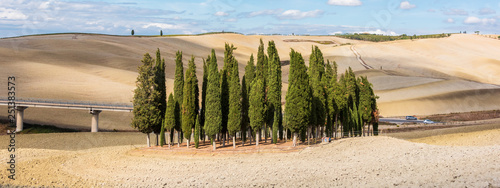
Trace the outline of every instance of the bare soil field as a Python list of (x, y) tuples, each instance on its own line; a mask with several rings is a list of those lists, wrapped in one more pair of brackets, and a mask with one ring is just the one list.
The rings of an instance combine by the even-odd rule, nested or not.
[[(497, 126), (485, 125), (467, 130), (452, 128), (438, 134), (421, 131), (428, 136), (408, 141), (386, 136), (361, 137), (336, 140), (327, 144), (318, 144), (311, 146), (301, 145), (294, 149), (286, 150), (288, 143), (278, 145), (264, 144), (259, 148), (252, 146), (238, 147), (237, 151), (230, 146), (214, 152), (204, 149), (171, 148), (145, 147), (145, 135), (141, 133), (60, 133), (16, 136), (16, 180), (7, 179), (8, 171), (4, 170), (0, 171), (0, 186), (94, 187), (189, 187), (248, 187), (252, 186), (267, 187), (392, 187), (396, 186), (411, 187), (428, 187), (432, 186), (443, 187), (500, 187), (500, 141), (500, 132)], [(9, 137), (4, 135), (0, 137), (1, 142), (8, 143)], [(1, 157), (2, 168), (6, 168), (7, 158)], [(1, 149), (0, 155), (5, 157), (9, 154), (6, 149)]]

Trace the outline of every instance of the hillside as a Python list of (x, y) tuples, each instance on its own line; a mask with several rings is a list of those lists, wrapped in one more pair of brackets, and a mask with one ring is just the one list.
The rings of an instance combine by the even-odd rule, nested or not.
[[(4, 78), (15, 75), (17, 79), (16, 96), (23, 98), (34, 98), (122, 103), (129, 103), (132, 99), (138, 67), (144, 53), (148, 52), (152, 54), (159, 48), (166, 61), (167, 93), (172, 92), (175, 54), (177, 50), (183, 51), (185, 69), (191, 55), (195, 56), (198, 79), (202, 77), (202, 58), (206, 58), (212, 48), (216, 50), (219, 67), (222, 68), (224, 43), (233, 44), (238, 49), (234, 52), (239, 63), (240, 77), (244, 74), (244, 67), (252, 53), (256, 55), (260, 37), (266, 45), (269, 40), (275, 40), (281, 60), (288, 60), (290, 47), (302, 53), (307, 63), (312, 45), (320, 47), (326, 59), (335, 60), (339, 65), (339, 74), (350, 66), (361, 75), (366, 75), (374, 85), (376, 94), (380, 96), (379, 105), (382, 116), (409, 115), (417, 115), (498, 109), (500, 88), (500, 40), (473, 35), (453, 35), (447, 38), (408, 40), (377, 43), (345, 39), (331, 36), (248, 36), (236, 34), (218, 34), (195, 36), (153, 37), (143, 37), (71, 34), (59, 34), (0, 39), (0, 75)], [(89, 128), (90, 116), (88, 112), (73, 110), (28, 108), (25, 115), (26, 121), (35, 123), (60, 125), (78, 128)], [(103, 112), (100, 119), (100, 127), (106, 129), (130, 130), (131, 113)], [(365, 62), (376, 69), (367, 70), (359, 63), (349, 45), (340, 45), (347, 43), (353, 44)], [(289, 66), (283, 66), (283, 97), (286, 93)], [(0, 87), (5, 88), (7, 83), (1, 82)], [(5, 97), (7, 92), (1, 92), (0, 97)], [(7, 116), (0, 113), (1, 118)], [(4, 105), (0, 109), (7, 109)]]

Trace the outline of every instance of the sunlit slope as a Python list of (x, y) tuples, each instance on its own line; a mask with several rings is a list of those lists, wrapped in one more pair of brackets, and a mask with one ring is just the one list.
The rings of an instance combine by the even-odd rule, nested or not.
[[(36, 98), (66, 100), (94, 101), (112, 103), (128, 103), (132, 100), (137, 74), (137, 69), (144, 54), (148, 52), (153, 56), (158, 47), (166, 61), (167, 93), (172, 92), (175, 67), (175, 53), (182, 50), (185, 69), (191, 56), (195, 57), (198, 79), (202, 77), (202, 59), (206, 58), (212, 48), (216, 50), (219, 68), (223, 67), (224, 43), (232, 44), (237, 48), (235, 55), (239, 63), (240, 77), (244, 75), (244, 67), (252, 53), (257, 60), (257, 50), (261, 37), (266, 47), (268, 41), (274, 40), (282, 61), (289, 60), (289, 53), (291, 48), (301, 52), (307, 65), (312, 45), (320, 47), (326, 59), (338, 62), (340, 75), (347, 67), (351, 67), (360, 75), (367, 75), (374, 86), (376, 94), (380, 96), (379, 105), (382, 116), (405, 115), (416, 115), (496, 109), (500, 108), (499, 90), (500, 78), (500, 40), (473, 35), (453, 35), (448, 38), (411, 40), (376, 43), (350, 40), (329, 36), (249, 36), (234, 34), (220, 34), (193, 36), (155, 37), (140, 37), (73, 34), (34, 36), (16, 38), (0, 39), (0, 77), (16, 76), (16, 96), (23, 98)], [(74, 121), (75, 126), (86, 128), (90, 125), (90, 115), (86, 112), (72, 110), (64, 111), (57, 110), (27, 109), (26, 120), (40, 123), (68, 125), (77, 117), (88, 117), (88, 119)], [(106, 120), (103, 112), (101, 128), (110, 129), (129, 129), (130, 115), (109, 115), (110, 121)], [(349, 47), (352, 43), (365, 62), (376, 70), (365, 70)], [(289, 66), (282, 66), (283, 74), (283, 101), (287, 88)], [(60, 122), (55, 116), (74, 117)], [(6, 88), (6, 82), (0, 82), (0, 88)], [(1, 92), (0, 97), (5, 97), (6, 93)]]
[(363, 73), (369, 76), (369, 80), (373, 82), (376, 94), (380, 96), (379, 105), (382, 115), (390, 116), (395, 115), (421, 115), (456, 112), (491, 110), (500, 108), (500, 86), (500, 40), (493, 39), (475, 35), (453, 35), (449, 38), (433, 39), (409, 40), (380, 43), (360, 44), (355, 46), (365, 62), (379, 70)]

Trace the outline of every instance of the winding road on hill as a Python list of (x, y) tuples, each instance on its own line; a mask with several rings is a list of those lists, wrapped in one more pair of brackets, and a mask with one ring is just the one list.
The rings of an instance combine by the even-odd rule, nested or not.
[(367, 69), (373, 69), (373, 67), (365, 63), (363, 59), (362, 59), (360, 54), (355, 50), (354, 45), (351, 45), (351, 48), (350, 48), (352, 52), (353, 52), (360, 63), (361, 65)]

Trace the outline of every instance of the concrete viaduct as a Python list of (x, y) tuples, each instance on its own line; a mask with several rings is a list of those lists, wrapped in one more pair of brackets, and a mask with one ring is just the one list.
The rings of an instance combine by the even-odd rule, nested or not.
[[(92, 116), (91, 123), (91, 132), (98, 132), (99, 114), (103, 111), (117, 111), (132, 112), (133, 108), (133, 105), (115, 104), (108, 104), (74, 101), (55, 101), (35, 99), (24, 100), (20, 99), (16, 99), (14, 104), (16, 121), (16, 132), (23, 131), (23, 124), (24, 110), (30, 107), (51, 108), (73, 109), (84, 110), (88, 110)], [(0, 99), (0, 105), (8, 105), (10, 101), (6, 99)]]

